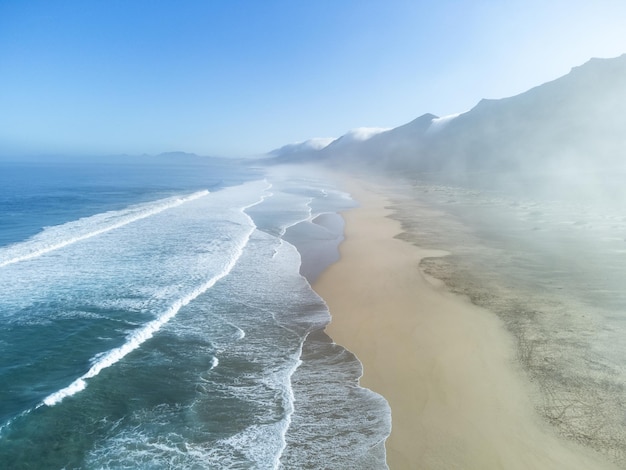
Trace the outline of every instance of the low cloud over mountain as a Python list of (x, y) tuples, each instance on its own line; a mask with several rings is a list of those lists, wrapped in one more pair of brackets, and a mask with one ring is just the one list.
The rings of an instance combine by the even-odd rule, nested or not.
[(393, 129), (355, 130), (317, 149), (310, 145), (288, 146), (271, 153), (282, 161), (320, 160), (335, 165), (367, 165), (394, 171), (407, 171), (423, 174), (437, 174), (448, 179), (476, 182), (487, 172), (491, 175), (514, 175), (523, 180), (541, 179), (552, 174), (582, 175), (623, 169), (626, 159), (626, 54), (612, 59), (592, 59), (583, 65), (573, 68), (569, 74), (512, 97), (494, 100), (484, 99), (469, 111), (455, 116), (441, 117), (426, 113), (411, 122)]

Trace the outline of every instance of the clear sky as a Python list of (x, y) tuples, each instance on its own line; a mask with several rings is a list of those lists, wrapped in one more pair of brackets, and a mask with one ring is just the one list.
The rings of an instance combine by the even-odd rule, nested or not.
[(562, 75), (593, 57), (614, 57), (626, 52), (626, 1), (622, 0), (310, 0), (0, 0), (0, 153), (156, 153), (178, 149), (205, 155), (233, 155), (261, 153), (286, 144), (314, 137), (333, 137), (360, 126), (396, 127), (428, 111), (439, 116), (469, 110), (482, 98), (498, 98), (514, 95)]

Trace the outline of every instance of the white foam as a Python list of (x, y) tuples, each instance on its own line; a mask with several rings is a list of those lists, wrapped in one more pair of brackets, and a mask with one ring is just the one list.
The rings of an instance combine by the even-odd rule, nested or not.
[(244, 207), (239, 210), (248, 219), (249, 228), (233, 252), (233, 254), (223, 270), (173, 303), (165, 312), (156, 319), (146, 324), (131, 334), (125, 343), (121, 346), (104, 353), (100, 353), (89, 370), (66, 387), (46, 397), (40, 405), (54, 406), (67, 397), (76, 394), (86, 387), (86, 380), (96, 376), (104, 369), (116, 363), (149, 339), (164, 325), (170, 320), (185, 306), (212, 287), (217, 281), (229, 274), (243, 253), (244, 249), (256, 227), (252, 219), (244, 211), (262, 202), (268, 196), (263, 194), (258, 201)]
[(102, 234), (186, 203), (208, 195), (210, 191), (204, 190), (187, 196), (167, 198), (147, 203), (135, 205), (119, 211), (111, 211), (84, 218), (58, 226), (46, 228), (43, 232), (24, 242), (9, 246), (0, 250), (0, 268), (13, 264), (35, 258), (67, 246)]
[(239, 340), (243, 339), (246, 335), (245, 331), (242, 329), (233, 325), (237, 330), (237, 335), (238, 333), (237, 339)]
[(309, 198), (305, 204), (307, 210), (307, 214), (306, 216), (296, 220), (291, 223), (281, 226), (280, 234), (279, 238), (280, 238), (282, 242), (282, 238), (285, 234), (288, 229), (297, 225), (303, 222), (311, 221), (313, 217), (313, 213), (311, 205), (312, 201), (313, 203), (313, 198)]
[(304, 343), (309, 333), (301, 340), (298, 350), (294, 356), (294, 360), (285, 375), (286, 390), (284, 392), (283, 397), (287, 403), (284, 421), (284, 425), (281, 430), (281, 446), (276, 455), (274, 461), (274, 468), (276, 469), (281, 468), (281, 458), (287, 446), (286, 436), (292, 421), (292, 416), (295, 410), (295, 397), (292, 382), (292, 378), (295, 372), (302, 363), (301, 359), (303, 350)]
[(202, 444), (186, 441), (184, 437), (171, 431), (156, 434), (142, 429), (134, 428), (123, 432), (114, 437), (99, 441), (93, 449), (85, 457), (86, 467), (91, 468), (206, 468), (209, 453)]

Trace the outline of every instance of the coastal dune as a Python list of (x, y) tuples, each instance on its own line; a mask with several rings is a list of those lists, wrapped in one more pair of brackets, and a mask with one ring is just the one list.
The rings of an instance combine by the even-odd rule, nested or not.
[(340, 247), (341, 259), (323, 272), (313, 287), (329, 306), (332, 321), (326, 330), (332, 339), (356, 354), (363, 364), (364, 370), (361, 385), (383, 395), (392, 408), (392, 432), (386, 443), (388, 465), (392, 469), (609, 469), (615, 467), (581, 446), (560, 438), (537, 414), (530, 399), (533, 385), (527, 381), (517, 363), (513, 341), (496, 315), (446, 291), (442, 283), (426, 276), (419, 269), (420, 260), (427, 257), (446, 256), (446, 252), (426, 250), (395, 238), (401, 231), (400, 223), (390, 218), (388, 188), (360, 180), (344, 179), (342, 184), (361, 206), (345, 212), (345, 240)]

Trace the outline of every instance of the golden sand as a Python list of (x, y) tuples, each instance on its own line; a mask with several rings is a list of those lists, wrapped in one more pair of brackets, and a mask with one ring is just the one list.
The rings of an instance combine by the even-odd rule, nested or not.
[(549, 426), (538, 417), (529, 398), (530, 387), (516, 363), (513, 340), (495, 315), (447, 292), (442, 286), (428, 280), (417, 267), (423, 257), (446, 255), (422, 249), (393, 237), (402, 231), (399, 222), (389, 218), (388, 202), (383, 187), (357, 180), (344, 180), (344, 185), (361, 207), (345, 212), (345, 240), (340, 247), (341, 260), (328, 268), (315, 283), (314, 288), (327, 302), (333, 319), (326, 331), (334, 340), (356, 354), (365, 367), (361, 384), (384, 396), (392, 408), (392, 433), (387, 442), (387, 460), (391, 469), (591, 469), (614, 468), (586, 449), (557, 437)]

